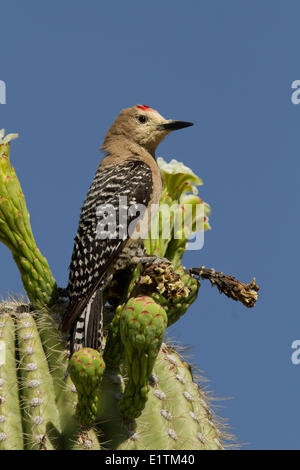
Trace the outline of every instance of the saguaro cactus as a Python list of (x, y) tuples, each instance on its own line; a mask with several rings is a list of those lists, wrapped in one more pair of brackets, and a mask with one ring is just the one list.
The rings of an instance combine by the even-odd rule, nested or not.
[[(15, 172), (9, 161), (10, 141), (17, 136), (12, 134), (5, 137), (0, 131), (0, 239), (9, 248), (18, 267), (29, 300), (11, 300), (0, 303), (0, 449), (223, 449), (227, 436), (220, 422), (211, 411), (208, 398), (188, 365), (178, 351), (163, 342), (166, 328), (178, 320), (197, 297), (200, 284), (198, 278), (208, 279), (228, 296), (249, 306), (255, 305), (258, 288), (253, 280), (251, 284), (243, 284), (231, 277), (203, 268), (186, 271), (180, 264), (191, 231), (209, 229), (209, 206), (197, 196), (197, 188), (202, 182), (191, 170), (174, 160), (169, 164), (159, 160), (164, 180), (164, 189), (160, 209), (145, 245), (149, 254), (167, 258), (157, 263), (152, 260), (145, 266), (137, 265), (135, 269), (119, 273), (107, 290), (108, 303), (105, 309), (104, 350), (100, 351), (83, 348), (69, 358), (66, 341), (61, 335), (59, 328), (60, 318), (65, 305), (58, 297), (58, 289), (47, 262), (36, 246), (31, 229), (24, 196)], [(187, 203), (190, 207), (186, 227), (175, 223)], [(162, 221), (168, 214), (170, 222), (170, 232), (165, 236)], [(201, 204), (203, 211), (192, 211)]]

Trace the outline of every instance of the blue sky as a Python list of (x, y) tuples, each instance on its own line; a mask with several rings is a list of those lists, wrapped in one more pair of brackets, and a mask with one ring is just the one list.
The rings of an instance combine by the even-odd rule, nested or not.
[[(170, 335), (191, 348), (193, 360), (208, 378), (215, 396), (230, 399), (218, 402), (220, 414), (228, 419), (232, 430), (247, 449), (299, 449), (299, 397), (300, 367), (291, 363), (291, 342), (300, 338), (298, 284), (299, 266), (299, 128), (300, 106), (291, 103), (292, 81), (300, 79), (299, 30), (300, 6), (298, 1), (255, 0), (242, 2), (237, 0), (141, 1), (28, 1), (5, 0), (1, 4), (1, 48), (0, 79), (6, 82), (6, 105), (0, 105), (0, 126), (11, 132), (19, 132), (20, 138), (12, 144), (11, 158), (22, 184), (30, 212), (33, 231), (39, 247), (48, 260), (59, 285), (66, 286), (70, 258), (81, 206), (101, 156), (98, 149), (110, 124), (121, 108), (143, 102), (157, 109), (166, 117), (195, 122), (195, 127), (171, 135), (160, 145), (157, 154), (167, 159), (176, 158), (192, 168), (205, 181), (199, 195), (212, 206), (211, 231), (206, 234), (202, 251), (185, 253), (185, 266), (207, 265), (248, 282), (254, 275), (261, 288), (259, 301), (253, 310), (227, 299), (203, 281), (196, 303), (170, 331)], [(0, 245), (0, 295), (24, 292), (19, 275), (7, 248)]]

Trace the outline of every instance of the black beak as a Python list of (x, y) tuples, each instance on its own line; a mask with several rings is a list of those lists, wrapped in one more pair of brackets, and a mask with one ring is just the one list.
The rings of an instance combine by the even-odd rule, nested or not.
[(189, 122), (173, 120), (174, 121), (170, 121), (164, 124), (160, 124), (158, 127), (162, 130), (170, 130), (168, 131), (178, 130), (183, 128), (188, 127), (193, 125), (193, 123)]

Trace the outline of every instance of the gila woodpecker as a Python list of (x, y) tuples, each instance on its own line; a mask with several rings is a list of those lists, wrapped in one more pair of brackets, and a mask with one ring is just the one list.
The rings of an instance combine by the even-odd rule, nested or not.
[[(151, 219), (155, 214), (153, 207), (158, 208), (162, 190), (162, 178), (155, 159), (155, 150), (164, 137), (172, 131), (189, 126), (193, 123), (165, 119), (155, 110), (145, 105), (138, 105), (122, 110), (105, 136), (104, 143), (101, 148), (105, 155), (97, 170), (81, 211), (78, 230), (75, 240), (70, 266), (67, 294), (69, 298), (69, 304), (62, 320), (62, 331), (70, 335), (70, 352), (83, 346), (98, 349), (101, 345), (101, 340), (103, 317), (103, 291), (110, 283), (114, 273), (144, 256), (144, 251), (142, 239), (150, 227)], [(101, 229), (105, 225), (106, 210), (114, 209), (117, 221), (111, 233), (105, 238)], [(136, 211), (131, 208), (138, 209), (140, 215), (136, 218)], [(121, 216), (120, 211), (126, 214), (125, 220)], [(131, 233), (127, 232), (131, 225)]]

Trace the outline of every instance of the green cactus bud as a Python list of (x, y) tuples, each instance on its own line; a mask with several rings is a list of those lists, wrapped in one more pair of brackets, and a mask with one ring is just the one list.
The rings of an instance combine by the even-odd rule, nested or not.
[(124, 418), (129, 420), (137, 418), (141, 413), (145, 405), (149, 388), (149, 377), (153, 369), (154, 363), (160, 348), (167, 325), (167, 316), (163, 308), (150, 297), (144, 296), (130, 299), (124, 307), (120, 316), (120, 333), (125, 352), (125, 357), (128, 375), (128, 379), (120, 406), (121, 412)]
[(83, 348), (73, 354), (69, 364), (69, 370), (71, 378), (76, 387), (78, 395), (78, 400), (76, 412), (81, 424), (84, 426), (90, 425), (94, 420), (96, 416), (98, 399), (97, 393), (105, 368), (105, 364), (102, 355), (96, 350), (89, 348)]

